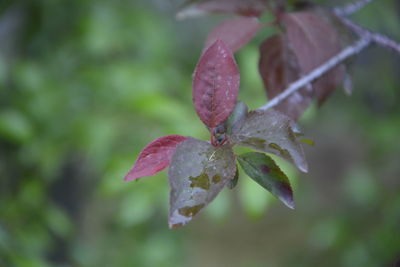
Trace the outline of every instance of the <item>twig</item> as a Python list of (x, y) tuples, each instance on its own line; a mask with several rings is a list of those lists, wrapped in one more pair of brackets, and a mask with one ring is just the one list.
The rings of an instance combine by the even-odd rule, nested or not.
[(263, 106), (258, 109), (260, 110), (266, 110), (276, 106), (292, 94), (317, 79), (348, 58), (359, 53), (373, 42), (381, 46), (395, 51), (400, 54), (400, 44), (386, 36), (382, 34), (371, 31), (355, 23), (344, 16), (355, 12), (361, 8), (366, 4), (374, 0), (361, 0), (361, 1), (351, 4), (344, 8), (338, 8), (334, 9), (334, 12), (342, 22), (345, 25), (351, 30), (358, 34), (360, 38), (357, 42), (341, 51), (341, 52), (303, 77), (289, 85), (287, 89), (272, 99)]
[(368, 35), (361, 38), (357, 42), (350, 46), (349, 46), (323, 64), (316, 68), (312, 71), (303, 77), (296, 81), (290, 84), (286, 90), (272, 99), (263, 106), (258, 109), (261, 110), (266, 110), (276, 106), (282, 101), (295, 92), (313, 81), (317, 79), (348, 58), (359, 53), (371, 43), (372, 38)]
[(344, 24), (350, 29), (352, 30), (360, 36), (369, 36), (372, 40), (376, 44), (386, 48), (392, 49), (400, 54), (400, 44), (395, 41), (384, 35), (379, 33), (373, 32), (355, 23), (349, 19), (346, 18), (338, 15), (339, 18), (342, 22)]
[(375, 0), (360, 0), (358, 1), (353, 3), (347, 4), (347, 5), (343, 7), (339, 7), (334, 9), (335, 14), (339, 15), (340, 16), (347, 16), (352, 14), (358, 11), (362, 8), (367, 4)]

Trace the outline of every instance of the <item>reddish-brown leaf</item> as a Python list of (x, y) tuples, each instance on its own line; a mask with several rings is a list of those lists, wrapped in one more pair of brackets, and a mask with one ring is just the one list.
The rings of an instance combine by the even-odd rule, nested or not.
[(160, 137), (149, 144), (142, 150), (138, 157), (138, 158), (133, 167), (125, 177), (124, 180), (127, 181), (136, 179), (145, 176), (150, 176), (155, 174), (159, 172), (169, 166), (170, 160), (176, 148), (176, 146), (188, 138), (183, 136), (175, 135), (170, 135), (168, 136)]
[(244, 16), (260, 16), (265, 10), (267, 8), (266, 1), (262, 0), (196, 0), (187, 2), (183, 7), (177, 14), (177, 18), (182, 19), (189, 17), (197, 16), (212, 13), (219, 13), (238, 14)]
[[(298, 60), (300, 66), (303, 73), (307, 74), (328, 60), (335, 55), (340, 52), (341, 48), (340, 40), (337, 32), (333, 26), (326, 20), (321, 17), (316, 13), (308, 11), (304, 12), (287, 13), (282, 16), (282, 21), (286, 28), (288, 41), (294, 52)], [(314, 84), (315, 94), (320, 104), (327, 98), (338, 85), (342, 81), (344, 72), (343, 66), (338, 66), (319, 79)]]
[[(286, 37), (283, 35), (274, 35), (263, 42), (260, 47), (260, 52), (259, 71), (264, 83), (269, 100), (273, 98), (284, 91), (290, 84), (300, 78), (300, 69), (298, 65), (297, 59), (289, 47)], [(302, 89), (294, 93), (278, 105), (276, 109), (289, 116), (294, 120), (298, 120), (298, 119), (309, 105), (312, 99), (312, 93), (306, 88), (302, 88)]]
[(218, 39), (223, 41), (233, 53), (240, 49), (242, 47), (249, 42), (262, 27), (262, 25), (256, 17), (239, 17), (224, 21), (215, 27), (210, 33), (207, 38), (205, 45), (205, 50), (213, 44)]
[(193, 102), (197, 113), (200, 118), (208, 127), (212, 128), (217, 126), (224, 121), (230, 115), (234, 108), (236, 103), (240, 80), (238, 68), (231, 51), (221, 40), (217, 40), (214, 44), (207, 49), (201, 57), (196, 67), (193, 80)]

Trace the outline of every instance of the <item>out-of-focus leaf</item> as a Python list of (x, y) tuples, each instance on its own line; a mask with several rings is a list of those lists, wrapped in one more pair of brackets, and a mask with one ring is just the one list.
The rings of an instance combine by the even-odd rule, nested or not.
[(212, 128), (217, 126), (224, 121), (232, 112), (236, 104), (240, 80), (239, 71), (232, 53), (222, 40), (217, 40), (214, 44), (207, 49), (200, 59), (196, 67), (193, 80), (193, 102), (197, 113), (200, 118), (207, 126)]
[[(286, 27), (289, 44), (297, 58), (302, 71), (305, 75), (321, 65), (339, 52), (341, 48), (340, 41), (338, 34), (334, 27), (326, 20), (321, 17), (314, 12), (307, 11), (305, 12), (298, 12), (283, 14), (282, 19), (283, 23)], [(314, 83), (315, 94), (320, 105), (328, 97), (343, 79), (344, 70), (344, 66), (338, 66), (323, 76)]]
[(124, 178), (125, 181), (133, 180), (145, 176), (150, 176), (155, 174), (169, 166), (170, 160), (177, 145), (183, 141), (187, 139), (187, 137), (176, 135), (170, 135), (168, 136), (160, 137), (149, 144), (142, 150), (138, 157), (138, 158), (133, 167)]
[(238, 156), (238, 160), (241, 166), (246, 173), (250, 177), (263, 187), (269, 191), (275, 196), (279, 199), (287, 206), (292, 209), (294, 208), (293, 195), (292, 189), (289, 180), (272, 158), (264, 154), (256, 152), (251, 152)]
[(293, 128), (295, 124), (289, 117), (279, 112), (272, 110), (268, 110), (266, 111), (253, 111), (249, 112), (246, 120), (242, 123), (240, 128), (235, 128), (232, 137), (232, 141), (237, 144), (250, 147), (259, 151), (273, 153), (293, 163), (303, 172), (307, 172), (308, 168), (302, 147), (297, 140), (297, 138)]
[(238, 182), (239, 176), (239, 171), (237, 165), (236, 166), (236, 172), (234, 178), (228, 181), (227, 186), (230, 189), (234, 189), (236, 186)]
[(172, 159), (168, 175), (171, 189), (170, 198), (170, 203), (169, 224), (170, 228), (176, 228), (187, 223), (207, 205), (211, 202), (227, 183), (234, 177), (236, 169), (235, 158), (231, 146), (227, 145), (219, 147), (215, 147), (207, 142), (190, 138), (178, 145)]
[(262, 25), (256, 17), (239, 17), (224, 21), (215, 27), (209, 34), (205, 43), (205, 50), (213, 44), (216, 40), (222, 40), (233, 53), (237, 51), (251, 40), (260, 29), (261, 29)]
[(212, 13), (219, 13), (238, 14), (244, 16), (260, 16), (264, 12), (267, 7), (266, 1), (260, 0), (191, 0), (186, 3), (175, 16), (179, 19), (183, 19)]
[(20, 143), (26, 142), (32, 137), (33, 131), (32, 126), (29, 120), (24, 116), (20, 112), (12, 110), (8, 110), (0, 112), (0, 137), (1, 137), (11, 142)]
[[(300, 78), (301, 71), (296, 57), (288, 45), (287, 37), (282, 34), (270, 37), (263, 42), (260, 47), (260, 52), (259, 71), (263, 81), (269, 99), (272, 99), (285, 90), (293, 82)], [(306, 88), (302, 88), (280, 103), (276, 108), (278, 110), (295, 120), (299, 118), (312, 101), (312, 92)]]
[(235, 127), (239, 127), (239, 126), (245, 119), (248, 112), (248, 108), (246, 104), (242, 102), (238, 102), (235, 107), (233, 111), (229, 117), (227, 121), (227, 133), (229, 134), (231, 133), (233, 128)]

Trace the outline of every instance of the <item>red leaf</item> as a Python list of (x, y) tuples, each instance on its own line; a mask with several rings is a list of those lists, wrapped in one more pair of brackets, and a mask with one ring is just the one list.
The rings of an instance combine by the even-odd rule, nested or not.
[(193, 102), (197, 113), (203, 123), (212, 128), (223, 122), (230, 115), (234, 108), (236, 103), (240, 80), (239, 71), (232, 53), (221, 40), (217, 40), (213, 45), (209, 47), (201, 57), (196, 67), (193, 80)]
[(170, 135), (168, 136), (160, 137), (149, 144), (142, 150), (138, 157), (138, 158), (133, 167), (125, 177), (124, 180), (127, 181), (136, 179), (145, 176), (150, 176), (156, 174), (164, 169), (169, 166), (170, 160), (175, 150), (177, 145), (187, 139), (188, 137), (181, 136), (177, 135)]
[(230, 48), (233, 53), (237, 51), (251, 40), (262, 26), (259, 21), (256, 17), (238, 17), (233, 19), (227, 20), (221, 23), (214, 28), (210, 33), (207, 38), (205, 45), (205, 50), (213, 44), (216, 40), (220, 39)]
[[(264, 83), (269, 100), (273, 98), (284, 91), (290, 84), (300, 78), (300, 70), (296, 57), (288, 46), (287, 38), (283, 35), (274, 35), (263, 42), (260, 47), (260, 52), (259, 71)], [(299, 118), (312, 101), (312, 94), (307, 88), (303, 88), (296, 92), (283, 101), (275, 108), (295, 120)]]
[[(287, 30), (287, 34), (288, 40), (297, 58), (303, 73), (307, 74), (311, 71), (325, 62), (335, 55), (340, 52), (341, 48), (340, 40), (337, 32), (333, 26), (326, 20), (322, 18), (315, 13), (311, 12), (297, 12), (282, 15), (282, 20)], [(320, 104), (327, 98), (338, 85), (342, 81), (344, 72), (343, 66), (339, 66), (334, 69), (323, 76), (314, 83), (315, 93)]]
[(194, 0), (187, 2), (181, 10), (177, 13), (176, 17), (179, 19), (212, 13), (220, 13), (237, 14), (245, 16), (260, 16), (265, 10), (267, 8), (266, 1), (262, 0)]

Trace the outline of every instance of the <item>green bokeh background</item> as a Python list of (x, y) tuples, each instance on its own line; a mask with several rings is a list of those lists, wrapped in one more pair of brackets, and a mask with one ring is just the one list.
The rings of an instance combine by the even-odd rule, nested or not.
[[(305, 148), (311, 171), (304, 176), (287, 163), (277, 159), (295, 186), (296, 211), (289, 210), (242, 173), (237, 187), (232, 191), (225, 189), (207, 209), (186, 227), (170, 231), (167, 226), (168, 184), (165, 171), (153, 177), (129, 183), (121, 181), (143, 147), (157, 137), (170, 134), (186, 135), (208, 140), (208, 132), (196, 115), (191, 103), (191, 74), (200, 55), (206, 33), (225, 16), (215, 16), (176, 21), (173, 15), (182, 1), (162, 0), (61, 0), (11, 1), (1, 0), (0, 5), (0, 266), (244, 266), (390, 266), (400, 259), (400, 191), (400, 56), (377, 47), (372, 47), (354, 59), (350, 71), (353, 77), (354, 93), (350, 98), (339, 89), (321, 109), (312, 106), (299, 122), (307, 135), (315, 140), (317, 146)], [(258, 44), (274, 30), (267, 27), (247, 46), (236, 54), (242, 79), (239, 97), (254, 109), (265, 103), (265, 94), (257, 71)], [(374, 2), (353, 17), (358, 22), (400, 40), (400, 5), (398, 1), (384, 0)], [(329, 5), (333, 1), (319, 1)]]

